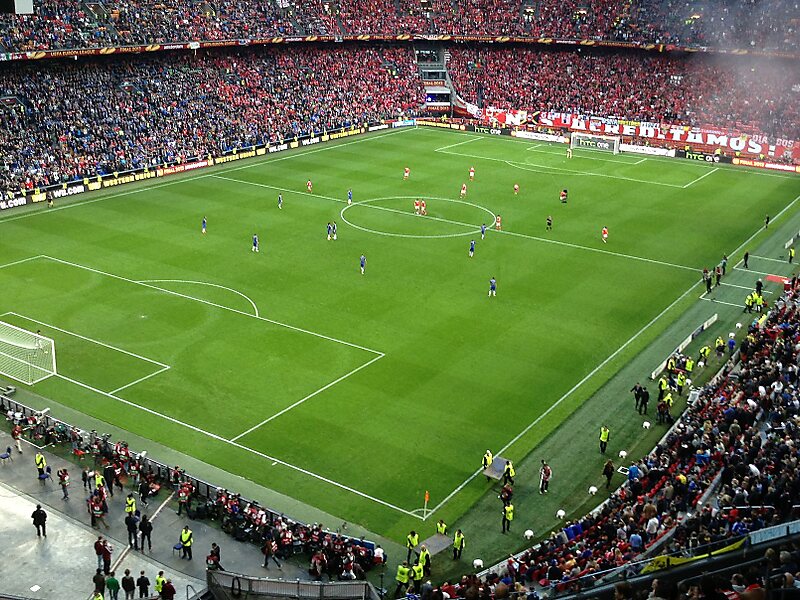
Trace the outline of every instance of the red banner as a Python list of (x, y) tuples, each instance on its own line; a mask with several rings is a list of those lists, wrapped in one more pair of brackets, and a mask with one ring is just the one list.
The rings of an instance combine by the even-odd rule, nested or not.
[(569, 113), (539, 112), (535, 120), (539, 126), (565, 129), (569, 131), (638, 138), (675, 144), (687, 144), (693, 146), (706, 146), (728, 152), (739, 152), (752, 155), (761, 155), (772, 158), (789, 158), (800, 161), (800, 141), (771, 137), (760, 134), (747, 134), (735, 131), (695, 127), (672, 123), (652, 123), (620, 119), (578, 115)]

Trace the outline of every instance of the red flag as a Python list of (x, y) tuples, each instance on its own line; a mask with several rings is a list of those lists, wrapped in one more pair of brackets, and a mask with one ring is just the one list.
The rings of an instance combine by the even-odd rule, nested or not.
[(426, 490), (425, 495), (425, 503), (427, 504), (429, 502), (429, 498), (430, 498), (428, 490)]

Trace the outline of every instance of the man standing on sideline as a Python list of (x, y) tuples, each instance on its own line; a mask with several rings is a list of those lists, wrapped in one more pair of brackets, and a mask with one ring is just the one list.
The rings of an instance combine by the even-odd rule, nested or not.
[(633, 393), (635, 401), (635, 409), (638, 411), (640, 407), (642, 385), (638, 382), (629, 390)]
[(121, 586), (125, 593), (125, 600), (133, 600), (136, 587), (135, 581), (131, 574), (130, 569), (126, 569), (124, 572), (124, 576), (121, 580)]
[(792, 245), (789, 250), (788, 255), (788, 260), (789, 264), (792, 264), (795, 256), (795, 249)]
[(35, 457), (35, 465), (38, 471), (38, 477), (41, 478), (45, 475), (45, 471), (47, 464), (46, 460), (44, 456), (40, 450), (37, 450)]
[(552, 475), (552, 470), (550, 466), (542, 458), (541, 463), (542, 465), (540, 469), (540, 477), (539, 494), (543, 494), (548, 492), (549, 482)]
[(11, 431), (11, 436), (15, 443), (18, 453), (22, 453), (21, 443), (21, 439), (23, 430), (20, 424), (15, 424)]
[(140, 571), (140, 575), (136, 581), (136, 585), (139, 591), (139, 598), (145, 598), (149, 597), (149, 593), (150, 581), (145, 574), (145, 571)]
[(396, 576), (397, 585), (394, 596), (396, 599), (400, 594), (400, 592), (405, 592), (408, 588), (410, 568), (407, 561), (405, 561), (397, 567)]
[(221, 554), (220, 547), (216, 543), (212, 543), (210, 552), (209, 556), (213, 557), (213, 561), (215, 566), (218, 570), (224, 571), (225, 570), (221, 564)]
[(145, 540), (147, 542), (149, 552), (152, 552), (152, 548), (151, 535), (153, 528), (152, 523), (149, 519), (147, 515), (143, 515), (141, 522), (139, 524), (139, 530), (141, 533), (141, 549), (143, 553), (144, 551)]
[(453, 560), (460, 560), (463, 550), (465, 546), (465, 539), (464, 535), (459, 528), (454, 535), (453, 550)]
[(112, 548), (107, 540), (103, 540), (102, 554), (103, 570), (103, 574), (109, 574), (110, 572), (112, 557)]
[(645, 387), (642, 387), (639, 404), (639, 414), (647, 414), (647, 410), (650, 396), (649, 390)]
[(503, 507), (502, 520), (502, 533), (504, 534), (508, 531), (510, 531), (510, 524), (514, 517), (514, 509), (513, 504), (510, 503)]
[(138, 538), (138, 527), (139, 523), (137, 517), (132, 513), (128, 513), (124, 521), (127, 529), (129, 546), (135, 548), (133, 549), (139, 551)]
[(514, 484), (515, 471), (511, 461), (507, 460), (504, 468), (503, 475), (502, 483), (505, 485), (510, 482), (513, 486)]
[(95, 586), (95, 592), (100, 594), (103, 598), (105, 591), (106, 580), (100, 568), (98, 568), (95, 575), (93, 577), (93, 582)]
[(601, 428), (599, 440), (600, 441), (599, 445), (601, 453), (605, 454), (607, 447), (610, 434), (609, 428), (604, 424)]
[(47, 537), (46, 532), (46, 525), (47, 515), (40, 505), (37, 504), (36, 509), (31, 516), (33, 524), (36, 528), (37, 532), (37, 537)]
[(69, 497), (68, 491), (68, 487), (70, 483), (70, 477), (66, 468), (57, 471), (57, 475), (59, 479), (59, 484), (62, 489), (63, 495), (62, 499), (66, 501)]
[(615, 472), (613, 461), (609, 458), (604, 465), (602, 474), (606, 479), (606, 489), (609, 489), (610, 487), (614, 472)]
[[(483, 471), (487, 469), (492, 466), (493, 460), (493, 456), (491, 450), (487, 449), (482, 459), (482, 465)], [(486, 475), (487, 482), (491, 481), (490, 476)]]
[(98, 537), (94, 544), (94, 549), (97, 559), (97, 567), (99, 570), (102, 566), (102, 557), (104, 544), (104, 540), (103, 536), (98, 536)]
[(106, 588), (108, 591), (110, 600), (118, 600), (118, 596), (120, 587), (119, 581), (117, 580), (113, 571), (111, 571), (108, 576), (106, 580)]
[(413, 530), (407, 535), (406, 546), (408, 551), (407, 556), (406, 562), (410, 563), (411, 559), (412, 551), (419, 558), (419, 553), (415, 550), (419, 543), (419, 534)]
[(724, 277), (726, 274), (727, 265), (728, 259), (727, 255), (723, 255), (722, 259), (720, 264), (722, 268), (722, 273)]
[(748, 263), (749, 259), (749, 252), (745, 252), (744, 256), (743, 257), (743, 265), (745, 269), (749, 269)]
[(186, 524), (180, 534), (180, 541), (182, 545), (182, 554), (181, 558), (184, 559), (192, 560), (192, 555), (193, 533), (189, 528)]

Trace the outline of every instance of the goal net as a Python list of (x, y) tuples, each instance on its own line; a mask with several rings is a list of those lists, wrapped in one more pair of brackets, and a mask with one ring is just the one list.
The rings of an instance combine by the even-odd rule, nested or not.
[(4, 375), (24, 384), (32, 385), (57, 373), (56, 367), (55, 344), (53, 340), (19, 327), (0, 321), (0, 374)]
[(578, 148), (609, 152), (617, 155), (620, 151), (620, 137), (616, 136), (607, 136), (595, 134), (572, 132), (570, 138), (570, 148)]

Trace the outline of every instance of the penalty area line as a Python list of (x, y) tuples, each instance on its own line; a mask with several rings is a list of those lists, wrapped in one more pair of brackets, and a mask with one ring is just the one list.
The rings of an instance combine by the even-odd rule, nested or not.
[(274, 420), (321, 393), (353, 375), (371, 365), (385, 356), (385, 354), (380, 354), (369, 361), (363, 364), (323, 386), (285, 408), (265, 419), (241, 433), (230, 439), (231, 442), (235, 442), (240, 439), (255, 431), (264, 425)]
[(420, 516), (412, 512), (343, 484), (298, 466), (223, 437), (177, 419), (125, 399), (110, 392), (106, 392), (82, 382), (60, 374), (54, 374), (60, 379), (119, 402), (198, 433), (220, 442), (224, 443), (286, 467), (292, 470), (303, 474), (393, 510), (423, 520)]

